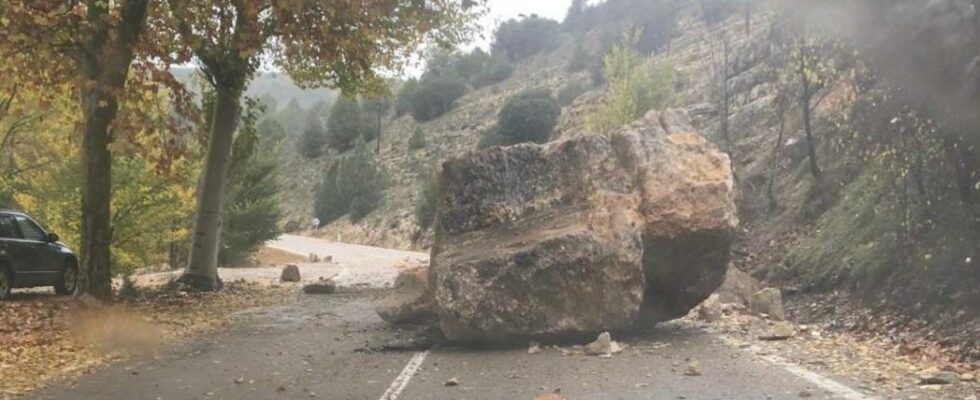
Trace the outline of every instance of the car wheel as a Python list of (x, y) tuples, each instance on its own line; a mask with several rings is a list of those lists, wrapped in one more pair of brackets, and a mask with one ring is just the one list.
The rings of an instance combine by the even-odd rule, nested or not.
[(62, 272), (62, 275), (60, 279), (55, 285), (55, 290), (58, 295), (69, 295), (74, 294), (78, 283), (78, 269), (75, 263), (71, 262), (68, 262)]
[(0, 300), (4, 300), (10, 295), (12, 288), (12, 278), (10, 273), (6, 268), (0, 267)]

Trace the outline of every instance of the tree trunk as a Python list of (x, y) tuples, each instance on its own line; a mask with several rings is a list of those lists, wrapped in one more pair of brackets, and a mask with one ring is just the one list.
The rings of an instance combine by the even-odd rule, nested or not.
[(818, 162), (815, 147), (815, 141), (812, 129), (811, 117), (810, 100), (805, 95), (801, 102), (801, 104), (803, 111), (803, 117), (804, 129), (806, 134), (807, 142), (808, 155), (811, 174), (816, 178), (819, 178), (821, 173)]
[(111, 298), (111, 255), (110, 251), (111, 235), (111, 154), (109, 148), (111, 138), (108, 130), (117, 113), (118, 104), (114, 97), (97, 88), (87, 88), (82, 91), (81, 100), (84, 116), (84, 129), (82, 145), (82, 202), (80, 283), (78, 290), (103, 300)]
[(777, 141), (773, 151), (773, 159), (770, 168), (770, 174), (767, 186), (767, 195), (770, 209), (776, 209), (778, 206), (778, 201), (774, 192), (774, 182), (777, 170), (778, 171), (781, 152), (780, 151), (782, 144), (785, 131), (785, 114), (786, 104), (781, 100), (777, 107), (777, 111), (779, 122)]
[(221, 213), (234, 136), (241, 113), (240, 98), (243, 92), (245, 77), (240, 78), (229, 84), (219, 84), (216, 89), (216, 101), (213, 113), (206, 159), (199, 189), (193, 240), (188, 263), (180, 282), (201, 291), (215, 291), (222, 287), (217, 271), (217, 260), (220, 238)]
[(80, 101), (84, 119), (82, 151), (82, 215), (79, 284), (76, 289), (76, 294), (88, 293), (102, 300), (111, 298), (112, 293), (111, 284), (111, 153), (108, 147), (113, 138), (109, 130), (120, 107), (115, 94), (124, 88), (134, 56), (134, 51), (147, 17), (148, 0), (127, 0), (120, 5), (119, 22), (114, 28), (104, 25), (109, 10), (104, 6), (89, 6), (88, 20), (99, 27), (86, 44), (85, 54), (80, 61), (80, 73), (83, 83), (80, 92)]

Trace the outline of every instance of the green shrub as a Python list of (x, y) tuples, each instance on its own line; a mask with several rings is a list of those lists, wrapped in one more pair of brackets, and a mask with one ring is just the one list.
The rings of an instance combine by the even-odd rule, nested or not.
[(492, 50), (493, 54), (505, 54), (513, 61), (523, 60), (537, 54), (555, 49), (560, 43), (561, 28), (558, 22), (550, 19), (541, 18), (533, 14), (529, 17), (518, 19), (511, 19), (501, 24), (496, 30)]
[(278, 225), (281, 214), (277, 197), (279, 189), (279, 177), (278, 160), (275, 153), (259, 150), (266, 142), (259, 138), (257, 131), (254, 127), (254, 115), (246, 112), (241, 129), (235, 139), (233, 146), (227, 186), (223, 202), (221, 236), (218, 258), (220, 265), (239, 265), (265, 243), (279, 236), (281, 232)]
[(427, 144), (424, 133), (420, 127), (416, 127), (416, 128), (409, 140), (408, 144), (410, 150), (417, 150), (425, 148)]
[(354, 150), (340, 157), (332, 163), (325, 173), (323, 180), (316, 191), (314, 208), (316, 216), (325, 224), (336, 220), (348, 213), (350, 219), (356, 222), (378, 207), (383, 199), (383, 193), (387, 185), (387, 176), (383, 168), (374, 158), (373, 154), (363, 140), (358, 140)]
[(438, 174), (434, 172), (422, 178), (419, 187), (419, 192), (415, 209), (416, 220), (419, 226), (423, 229), (428, 229), (434, 223), (436, 215), (438, 199)]
[(579, 80), (575, 80), (567, 83), (559, 89), (557, 96), (558, 106), (565, 107), (573, 103), (575, 99), (576, 99), (590, 89), (589, 85)]
[(328, 146), (340, 152), (344, 152), (353, 147), (359, 137), (363, 137), (365, 129), (360, 111), (360, 107), (356, 101), (345, 96), (341, 96), (335, 102), (330, 111), (327, 121), (327, 142)]
[(481, 136), (478, 142), (477, 147), (481, 149), (493, 146), (504, 146), (512, 144), (507, 138), (500, 135), (498, 130), (496, 126), (485, 131)]
[(464, 95), (466, 91), (466, 85), (458, 79), (438, 77), (423, 77), (411, 100), (411, 113), (416, 120), (421, 122), (430, 121), (444, 114), (452, 109), (456, 100)]
[(557, 102), (548, 90), (540, 89), (531, 89), (518, 94), (508, 99), (498, 115), (497, 133), (506, 145), (526, 142), (543, 143), (548, 141), (561, 111)]
[(303, 132), (299, 139), (296, 143), (298, 152), (303, 156), (310, 159), (321, 156), (323, 148), (327, 141), (327, 137), (320, 120), (319, 116), (312, 112), (307, 115), (306, 122)]
[(608, 88), (600, 105), (586, 120), (590, 130), (599, 134), (609, 134), (626, 124), (631, 123), (652, 109), (667, 107), (673, 98), (674, 73), (672, 64), (662, 62), (650, 68), (635, 49), (627, 44), (617, 45), (605, 58), (605, 75), (608, 82)]
[(509, 78), (513, 73), (513, 66), (504, 56), (495, 56), (491, 58), (480, 72), (472, 78), (471, 83), (476, 88), (482, 87), (503, 81)]
[(413, 78), (406, 81), (399, 90), (399, 91), (396, 97), (395, 108), (396, 116), (401, 116), (407, 113), (411, 112), (415, 94), (419, 86), (418, 79)]

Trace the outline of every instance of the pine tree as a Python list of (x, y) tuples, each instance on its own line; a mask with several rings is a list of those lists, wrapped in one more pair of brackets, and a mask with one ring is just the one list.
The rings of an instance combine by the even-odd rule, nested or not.
[(306, 119), (306, 125), (302, 135), (297, 143), (297, 151), (306, 158), (316, 158), (322, 155), (323, 146), (326, 144), (327, 138), (317, 113), (311, 110)]
[(330, 111), (327, 121), (327, 145), (332, 148), (340, 152), (344, 152), (350, 149), (354, 146), (356, 139), (363, 136), (365, 129), (359, 106), (356, 100), (344, 96), (340, 96), (336, 101)]

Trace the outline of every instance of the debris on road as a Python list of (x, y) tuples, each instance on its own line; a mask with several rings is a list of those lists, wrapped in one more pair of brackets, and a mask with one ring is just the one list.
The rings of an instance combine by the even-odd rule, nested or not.
[(451, 378), (445, 382), (444, 381), (444, 386), (448, 387), (452, 387), (459, 386), (459, 382), (458, 378), (454, 377), (452, 378)]
[(536, 396), (533, 400), (567, 400), (566, 397), (561, 394), (561, 389), (559, 388), (550, 393), (545, 394)]
[(753, 294), (749, 305), (752, 312), (758, 315), (768, 316), (774, 319), (783, 320), (786, 318), (785, 310), (783, 305), (781, 291), (775, 288), (765, 288)]
[(720, 302), (718, 294), (713, 294), (699, 306), (698, 305), (697, 311), (698, 317), (703, 320), (709, 322), (715, 322), (719, 320), (723, 317), (723, 313), (722, 306)]
[(632, 127), (610, 136), (583, 135), (542, 145), (494, 147), (444, 162), (440, 178), (440, 209), (436, 223), (445, 233), (435, 237), (431, 264), (432, 290), (442, 329), (449, 340), (484, 341), (611, 330), (683, 317), (721, 285), (725, 276), (737, 222), (734, 185), (729, 158), (699, 135), (678, 111), (653, 111)]
[(305, 285), (303, 288), (303, 292), (307, 294), (331, 294), (337, 291), (337, 286), (333, 279), (325, 279), (321, 277), (319, 281)]
[(611, 340), (611, 336), (609, 332), (604, 332), (599, 335), (595, 341), (585, 346), (584, 351), (585, 355), (609, 357), (622, 351), (622, 347), (616, 342)]
[(436, 320), (436, 315), (429, 286), (429, 268), (421, 263), (414, 266), (402, 266), (396, 279), (393, 291), (377, 306), (376, 311), (382, 319), (391, 323), (421, 323)]
[(960, 380), (957, 373), (950, 371), (936, 371), (922, 376), (921, 375), (919, 383), (922, 385), (947, 385), (955, 383)]
[(541, 352), (540, 344), (536, 342), (532, 342), (529, 344), (528, 353), (529, 355), (537, 354)]
[(792, 338), (795, 334), (795, 328), (793, 324), (784, 321), (780, 321), (771, 326), (767, 332), (759, 336), (760, 340), (772, 341), (785, 340)]
[(301, 280), (300, 272), (298, 266), (294, 264), (290, 264), (285, 266), (285, 267), (282, 271), (280, 280), (283, 282), (300, 282)]
[(688, 364), (683, 373), (686, 376), (701, 376), (702, 372), (699, 363), (695, 361)]

